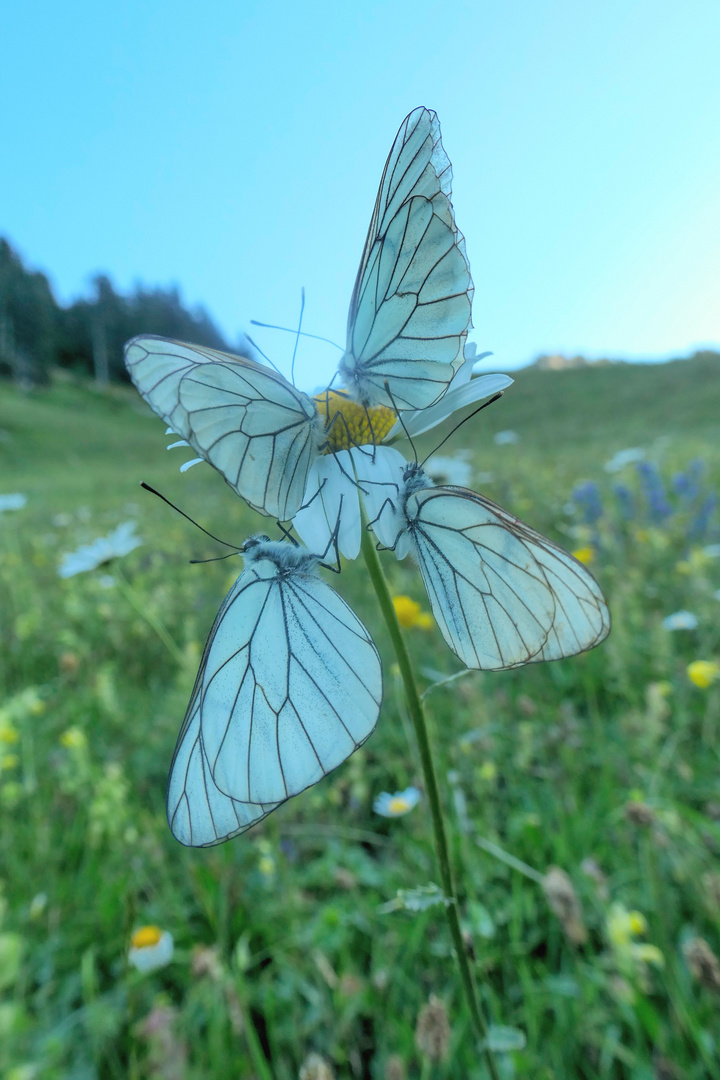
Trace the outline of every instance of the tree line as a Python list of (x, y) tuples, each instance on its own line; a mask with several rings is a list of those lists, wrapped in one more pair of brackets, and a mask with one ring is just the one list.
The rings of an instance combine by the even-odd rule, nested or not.
[[(122, 360), (123, 344), (138, 333), (152, 333), (224, 350), (230, 348), (207, 312), (201, 306), (190, 310), (184, 306), (177, 287), (148, 287), (138, 284), (127, 297), (118, 293), (107, 275), (99, 274), (92, 279), (90, 298), (77, 300), (65, 307), (58, 304), (45, 274), (28, 269), (6, 238), (0, 238), (0, 377), (11, 378), (22, 386), (40, 385), (49, 383), (54, 368), (63, 368), (93, 377), (100, 385), (128, 379)], [(242, 343), (232, 350), (252, 355)]]

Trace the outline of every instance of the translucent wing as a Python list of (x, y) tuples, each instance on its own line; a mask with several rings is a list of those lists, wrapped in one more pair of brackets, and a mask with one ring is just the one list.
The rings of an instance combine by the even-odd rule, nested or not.
[(338, 367), (349, 391), (365, 405), (383, 404), (404, 409), (423, 409), (441, 397), (462, 361), (464, 344), (471, 321), (472, 282), (463, 238), (456, 228), (451, 201), (451, 166), (441, 142), (439, 123), (435, 113), (420, 107), (409, 114), (401, 126), (386, 163), (350, 305), (346, 351)]
[(276, 549), (288, 549), (290, 545), (267, 543), (269, 554), (255, 559), (240, 576), (225, 600), (208, 639), (195, 687), (172, 764), (168, 790), (168, 818), (174, 835), (185, 844), (217, 843), (241, 832), (287, 799), (309, 787), (341, 763), (370, 736), (377, 720), (382, 694), (381, 660), (367, 631), (343, 600), (313, 572), (288, 565), (285, 557), (275, 560)]
[(173, 836), (186, 846), (201, 847), (219, 844), (243, 832), (271, 812), (277, 804), (255, 805), (234, 800), (220, 791), (213, 780), (205, 752), (200, 727), (200, 709), (202, 684), (207, 662), (208, 653), (223, 619), (225, 610), (237, 586), (237, 582), (221, 607), (208, 637), (186, 715), (179, 736), (169, 774), (167, 796), (167, 817)]
[(271, 369), (250, 360), (209, 349), (148, 335), (132, 339), (125, 347), (125, 362), (135, 386), (154, 411), (201, 456), (217, 469), (230, 486), (255, 509), (284, 521), (291, 518), (301, 506), (308, 472), (323, 439), (323, 426), (313, 401)]
[(460, 487), (426, 488), (409, 495), (406, 505), (406, 528), (421, 571), (435, 617), (448, 645), (469, 668), (504, 669), (535, 661), (556, 659), (580, 653), (599, 643), (610, 631), (610, 615), (599, 587), (587, 569), (565, 551), (482, 496)]

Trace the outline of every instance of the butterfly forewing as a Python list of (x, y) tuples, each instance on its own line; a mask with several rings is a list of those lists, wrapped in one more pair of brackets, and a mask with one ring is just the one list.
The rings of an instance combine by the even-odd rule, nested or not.
[(201, 456), (216, 468), (231, 487), (255, 509), (284, 521), (293, 516), (302, 504), (307, 475), (323, 438), (323, 425), (312, 400), (271, 369), (249, 360), (209, 349), (149, 336), (132, 339), (126, 346), (126, 366), (138, 390), (157, 414)]
[(346, 352), (339, 367), (349, 391), (366, 405), (382, 404), (403, 409), (421, 409), (433, 403), (443, 394), (463, 359), (464, 344), (471, 321), (472, 282), (463, 239), (455, 224), (451, 201), (451, 167), (440, 141), (439, 125), (435, 113), (421, 108), (410, 114), (401, 127), (386, 164), (350, 306)]

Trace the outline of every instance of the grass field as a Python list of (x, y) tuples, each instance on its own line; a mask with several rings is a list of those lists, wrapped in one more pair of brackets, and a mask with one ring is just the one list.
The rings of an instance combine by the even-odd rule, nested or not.
[[(130, 388), (101, 394), (64, 376), (47, 391), (24, 394), (0, 385), (0, 494), (26, 494), (26, 507), (0, 513), (0, 1069), (6, 1080), (88, 1080), (113, 1078), (330, 1080), (480, 1079), (487, 1075), (470, 1034), (442, 909), (386, 909), (398, 892), (438, 883), (426, 799), (401, 819), (375, 815), (373, 798), (422, 781), (394, 661), (361, 564), (347, 564), (335, 585), (372, 632), (384, 660), (385, 698), (376, 734), (344, 766), (243, 836), (212, 850), (185, 850), (169, 835), (163, 806), (166, 774), (207, 631), (240, 565), (238, 559), (188, 566), (189, 558), (217, 556), (219, 547), (137, 485), (147, 480), (218, 536), (239, 543), (263, 524), (205, 464), (179, 475), (182, 450), (166, 452), (162, 426)], [(720, 1077), (720, 818), (720, 685), (711, 662), (720, 661), (720, 519), (713, 499), (720, 486), (720, 360), (709, 356), (658, 366), (608, 366), (557, 372), (523, 371), (501, 401), (462, 428), (441, 454), (465, 452), (478, 489), (571, 550), (584, 550), (612, 608), (613, 630), (607, 642), (583, 657), (501, 673), (474, 673), (431, 691), (426, 697), (474, 969), (495, 1035), (502, 1078), (672, 1080)], [(144, 544), (112, 565), (63, 580), (57, 575), (61, 557), (132, 519)], [(423, 689), (460, 669), (437, 630), (407, 633)], [(142, 925), (156, 925), (175, 938), (172, 962), (148, 974), (128, 965), (129, 936)], [(432, 994), (446, 1008), (451, 1032), (443, 1061), (433, 1061), (415, 1045), (415, 1023)], [(393, 591), (427, 604), (417, 570), (383, 557)], [(603, 467), (619, 450), (641, 447), (645, 458), (611, 473)], [(681, 609), (697, 617), (695, 629), (668, 630), (662, 619)], [(495, 444), (494, 433), (516, 431), (516, 443)]]

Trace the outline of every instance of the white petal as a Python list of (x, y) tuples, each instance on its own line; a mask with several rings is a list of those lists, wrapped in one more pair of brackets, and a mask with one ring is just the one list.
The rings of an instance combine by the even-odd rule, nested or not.
[(493, 353), (487, 351), (477, 355), (477, 348), (475, 343), (466, 343), (464, 354), (465, 360), (453, 378), (448, 388), (448, 392), (469, 382), (476, 367), (481, 361)]
[(403, 414), (403, 423), (397, 421), (387, 436), (387, 441), (403, 434), (403, 425), (410, 437), (416, 437), (441, 423), (458, 410), (474, 402), (493, 395), (505, 389), (515, 381), (505, 374), (489, 374), (472, 380), (454, 389), (449, 390), (439, 402), (425, 409)]
[(401, 529), (400, 519), (396, 512), (398, 492), (402, 484), (407, 462), (399, 452), (389, 447), (377, 447), (374, 455), (363, 453), (359, 450), (352, 451), (356, 474), (363, 491), (363, 503), (368, 520), (372, 523), (372, 529), (381, 544), (392, 548)]
[(293, 525), (307, 548), (315, 554), (322, 555), (327, 549), (339, 519), (338, 546), (341, 553), (348, 559), (355, 559), (359, 553), (361, 540), (361, 526), (358, 488), (354, 478), (353, 462), (349, 451), (344, 450), (332, 455), (325, 455), (315, 460), (311, 466), (303, 500), (305, 506), (293, 517)]

